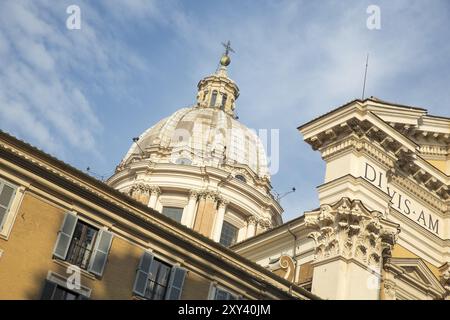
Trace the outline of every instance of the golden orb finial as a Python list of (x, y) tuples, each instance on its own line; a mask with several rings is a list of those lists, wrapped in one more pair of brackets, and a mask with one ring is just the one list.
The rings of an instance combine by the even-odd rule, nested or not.
[(223, 66), (228, 66), (230, 64), (231, 60), (229, 56), (224, 54), (221, 58), (220, 60), (220, 64)]

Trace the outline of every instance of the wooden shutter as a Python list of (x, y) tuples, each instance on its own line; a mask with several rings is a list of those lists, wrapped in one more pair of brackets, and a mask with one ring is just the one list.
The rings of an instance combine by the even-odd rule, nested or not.
[(5, 182), (4, 180), (0, 180), (0, 231), (2, 230), (4, 222), (5, 222), (7, 214), (8, 214), (17, 188), (14, 186)]
[(166, 300), (179, 300), (181, 295), (185, 277), (186, 273), (186, 269), (177, 266), (173, 266), (171, 272), (171, 274), (168, 285), (168, 289), (166, 295)]
[(41, 300), (52, 300), (54, 292), (57, 286), (56, 283), (46, 280), (44, 284), (43, 290), (41, 296)]
[(147, 289), (149, 274), (150, 276), (151, 268), (153, 263), (154, 255), (146, 250), (142, 256), (138, 267), (134, 284), (133, 289), (133, 293), (138, 295), (144, 297)]
[(64, 260), (66, 259), (67, 254), (73, 235), (78, 219), (76, 215), (68, 211), (65, 215), (64, 220), (59, 231), (56, 243), (53, 252), (54, 256)]
[(103, 229), (99, 231), (98, 236), (90, 262), (88, 269), (88, 271), (98, 276), (102, 276), (106, 263), (113, 236), (113, 233)]

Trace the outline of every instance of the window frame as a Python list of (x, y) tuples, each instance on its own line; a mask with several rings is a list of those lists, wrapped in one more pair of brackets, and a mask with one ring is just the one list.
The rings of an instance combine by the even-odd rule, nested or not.
[(154, 296), (156, 292), (155, 284), (161, 286), (163, 286), (161, 284), (157, 282), (157, 280), (158, 274), (160, 270), (160, 266), (157, 270), (157, 274), (155, 278), (155, 280), (150, 279), (150, 276), (147, 280), (147, 289), (145, 294), (147, 294), (148, 289), (149, 291), (149, 285), (151, 281), (153, 283), (152, 296), (150, 297), (146, 296), (142, 297), (148, 300), (152, 300), (156, 301), (161, 300), (166, 300), (166, 296), (169, 288), (171, 274), (174, 267), (174, 265), (170, 264), (156, 256), (154, 256), (152, 263), (152, 267), (155, 262), (159, 263), (160, 265), (168, 267), (168, 272), (166, 282), (164, 286), (164, 292), (162, 296), (162, 299), (154, 299)]
[[(167, 205), (165, 206), (163, 205), (161, 210), (161, 214), (162, 214), (167, 217), (179, 223), (181, 223), (183, 220), (184, 207), (179, 207)], [(180, 214), (180, 218), (179, 221), (171, 217), (164, 213), (164, 210), (165, 208), (170, 209), (176, 209), (178, 210)]]
[(86, 286), (82, 285), (81, 284), (79, 289), (71, 289), (67, 288), (67, 277), (51, 271), (48, 271), (47, 276), (45, 279), (47, 281), (54, 283), (54, 284), (67, 289), (68, 290), (80, 295), (87, 299), (91, 298), (92, 289)]
[[(226, 301), (239, 300), (243, 299), (242, 296), (231, 290), (223, 286), (216, 283), (217, 282), (212, 282), (211, 285), (208, 297), (208, 300), (221, 301)], [(228, 298), (230, 297), (234, 297), (236, 299), (228, 299), (216, 300), (217, 293), (218, 291), (222, 291), (226, 293)]]
[[(58, 232), (53, 251), (53, 260), (56, 262), (78, 267), (82, 273), (94, 278), (99, 278), (103, 277), (108, 260), (112, 247), (112, 243), (116, 235), (104, 225), (100, 225), (82, 217), (76, 211), (66, 211), (65, 216)], [(83, 223), (92, 228), (97, 229), (97, 233), (93, 244), (92, 251), (88, 260), (86, 269), (69, 261), (68, 260), (69, 251), (72, 244), (74, 234), (76, 227), (79, 222)], [(71, 236), (69, 244), (67, 247), (64, 258), (56, 253), (59, 244), (61, 231), (65, 224), (68, 214), (76, 218), (75, 226)], [(105, 259), (101, 271), (94, 270), (93, 265), (98, 254), (102, 253), (105, 254)], [(108, 251), (104, 252), (98, 248), (102, 239), (103, 241), (103, 233), (110, 237), (108, 245)]]
[(215, 107), (215, 106), (217, 102), (218, 92), (217, 90), (213, 90), (211, 94), (211, 98), (209, 107)]
[[(226, 247), (229, 247), (236, 243), (238, 243), (237, 242), (239, 238), (239, 232), (240, 228), (226, 220), (224, 220), (222, 224), (222, 227), (220, 235), (219, 242), (220, 244)], [(230, 226), (234, 228), (235, 229), (234, 240), (230, 244), (226, 244), (222, 243), (223, 232), (224, 232), (226, 226)]]
[[(145, 254), (149, 255), (146, 257), (151, 259), (151, 264), (153, 264), (154, 260), (157, 260), (163, 264), (170, 266), (170, 270), (165, 292), (163, 300), (171, 300), (170, 297), (171, 292), (174, 288), (177, 289), (178, 287), (174, 286), (174, 281), (173, 276), (176, 271), (180, 271), (184, 272), (184, 277), (180, 288), (180, 294), (179, 298), (181, 298), (181, 295), (184, 289), (185, 281), (189, 271), (187, 268), (183, 267), (177, 262), (167, 257), (160, 254), (155, 253), (152, 249), (148, 248), (143, 250), (143, 252), (138, 266), (136, 270), (136, 275), (134, 280), (133, 289), (132, 293), (134, 298), (141, 300), (151, 300), (140, 293), (136, 292), (138, 276), (138, 273), (146, 272), (148, 270), (141, 269), (141, 264)], [(149, 278), (147, 278), (147, 287), (148, 285)]]
[(14, 194), (11, 200), (7, 211), (0, 229), (0, 239), (8, 240), (12, 231), (17, 215), (21, 205), (26, 188), (21, 182), (19, 183), (14, 182), (9, 178), (4, 176), (0, 176), (0, 184), (4, 183), (5, 184), (13, 188), (14, 188)]
[[(64, 261), (70, 264), (78, 267), (82, 270), (88, 272), (89, 266), (90, 266), (90, 262), (93, 257), (93, 254), (95, 250), (96, 244), (99, 239), (99, 236), (101, 228), (99, 228), (89, 223), (82, 219), (78, 219), (76, 223), (74, 233), (79, 224), (85, 225), (84, 226), (84, 228), (88, 228), (93, 229), (96, 231), (91, 243), (92, 246), (88, 255), (86, 264), (84, 267), (79, 264), (78, 264), (73, 261), (69, 257), (72, 249), (73, 251), (74, 240), (74, 236), (73, 234), (67, 251), (66, 258)], [(86, 248), (84, 248), (85, 250), (83, 254), (82, 260), (84, 260), (87, 258), (85, 256)], [(85, 233), (89, 230), (82, 230), (82, 239), (83, 237), (83, 233)]]

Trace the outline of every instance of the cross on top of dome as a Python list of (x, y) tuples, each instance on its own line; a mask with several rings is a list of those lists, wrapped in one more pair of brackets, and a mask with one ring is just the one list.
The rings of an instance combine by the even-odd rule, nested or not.
[(225, 47), (225, 51), (220, 60), (220, 64), (225, 67), (229, 65), (231, 61), (231, 59), (229, 56), (229, 52), (231, 52), (235, 53), (235, 52), (231, 47), (231, 43), (228, 39), (227, 43), (223, 43), (222, 41), (222, 45)]

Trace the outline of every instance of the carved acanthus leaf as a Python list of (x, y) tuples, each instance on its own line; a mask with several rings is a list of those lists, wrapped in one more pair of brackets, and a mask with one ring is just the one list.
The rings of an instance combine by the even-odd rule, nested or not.
[(364, 207), (362, 203), (358, 200), (351, 201), (349, 198), (344, 198), (332, 205), (322, 205), (319, 212), (309, 212), (305, 214), (305, 223), (311, 230), (309, 235), (315, 242), (315, 251), (316, 259), (320, 260), (338, 255), (342, 255), (346, 258), (355, 258), (370, 266), (379, 267), (383, 257), (389, 256), (391, 248), (395, 242), (399, 230), (398, 226), (383, 219), (382, 214), (376, 211), (370, 211)]

